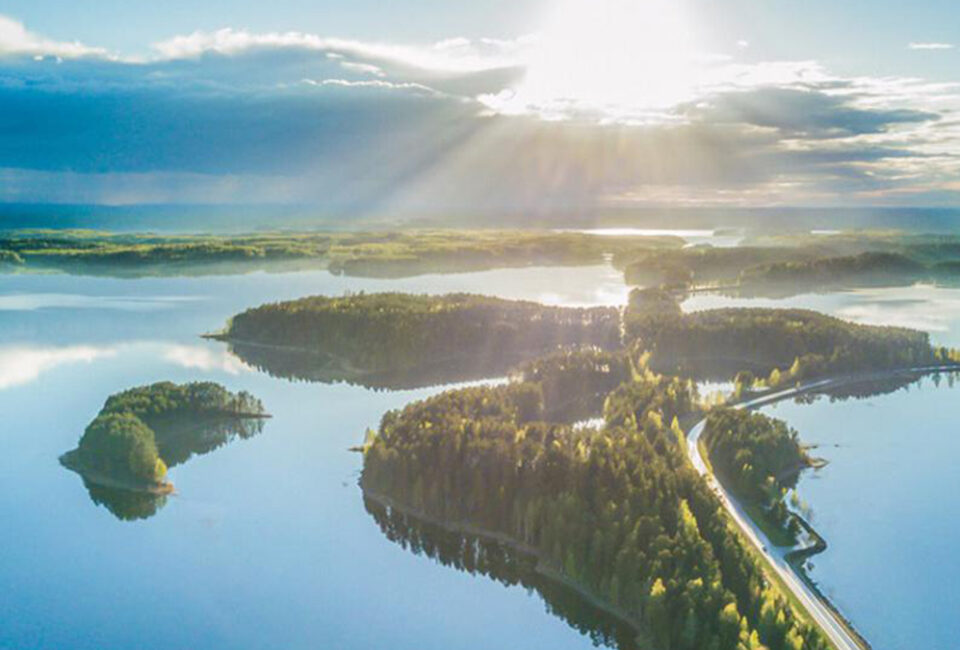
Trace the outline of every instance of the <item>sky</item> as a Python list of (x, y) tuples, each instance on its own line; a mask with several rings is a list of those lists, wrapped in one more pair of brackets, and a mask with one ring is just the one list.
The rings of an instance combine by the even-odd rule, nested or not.
[(948, 1), (837, 0), (393, 0), (273, 0), (269, 1), (7, 0), (0, 11), (0, 201), (10, 203), (307, 205), (332, 214), (545, 214), (636, 207), (895, 206), (960, 207), (960, 6)]

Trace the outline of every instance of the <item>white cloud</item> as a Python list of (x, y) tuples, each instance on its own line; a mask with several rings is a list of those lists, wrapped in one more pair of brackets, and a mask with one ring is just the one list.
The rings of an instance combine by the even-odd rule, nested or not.
[(53, 347), (25, 347), (0, 347), (0, 390), (33, 382), (43, 373), (65, 364), (89, 363), (102, 358), (114, 356), (116, 352), (115, 348), (87, 346)]
[(908, 49), (915, 50), (952, 50), (955, 46), (949, 43), (935, 42), (913, 42), (908, 45)]
[(46, 56), (65, 58), (75, 58), (87, 56), (95, 56), (108, 57), (107, 49), (87, 46), (79, 42), (63, 42), (47, 39), (27, 30), (24, 25), (20, 22), (0, 14), (0, 56), (7, 55), (30, 55), (37, 59), (41, 59)]
[(330, 86), (348, 88), (364, 88), (417, 91), (432, 95), (441, 95), (442, 93), (423, 84), (408, 82), (402, 83), (380, 80), (360, 80), (360, 81), (330, 78), (321, 80), (303, 79), (302, 82), (307, 85), (319, 87)]
[(253, 33), (248, 31), (227, 28), (211, 32), (199, 31), (157, 43), (152, 47), (165, 59), (196, 58), (208, 53), (235, 55), (259, 49), (298, 49), (320, 52), (331, 58), (355, 58), (363, 60), (351, 63), (383, 61), (419, 69), (442, 72), (474, 72), (519, 64), (517, 54), (529, 41), (529, 37), (513, 41), (485, 39), (476, 42), (461, 38), (449, 39), (427, 46), (397, 45), (336, 38), (325, 38), (318, 35), (292, 31), (286, 32)]

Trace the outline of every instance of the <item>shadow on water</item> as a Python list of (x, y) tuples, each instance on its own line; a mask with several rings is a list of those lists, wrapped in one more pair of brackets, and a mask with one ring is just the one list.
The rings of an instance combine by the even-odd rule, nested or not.
[(323, 383), (345, 383), (375, 390), (407, 390), (447, 384), (501, 377), (521, 362), (533, 356), (537, 356), (545, 351), (529, 354), (498, 354), (482, 358), (464, 357), (383, 372), (369, 372), (353, 369), (339, 359), (321, 353), (231, 342), (228, 350), (246, 364), (273, 377), (296, 381)]
[(485, 576), (507, 586), (520, 586), (529, 591), (535, 591), (543, 599), (548, 613), (561, 619), (570, 626), (591, 639), (594, 645), (624, 650), (641, 650), (635, 629), (615, 616), (593, 605), (571, 588), (537, 571), (537, 559), (531, 555), (521, 553), (498, 542), (465, 535), (425, 521), (385, 505), (374, 499), (365, 496), (364, 506), (387, 539), (412, 552), (429, 558), (445, 566), (474, 575)]

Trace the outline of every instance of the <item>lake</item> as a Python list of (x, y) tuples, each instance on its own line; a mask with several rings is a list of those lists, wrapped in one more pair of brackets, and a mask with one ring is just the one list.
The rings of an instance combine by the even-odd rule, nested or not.
[[(628, 290), (612, 267), (530, 268), (392, 280), (345, 278), (323, 272), (126, 280), (50, 275), (3, 276), (0, 280), (0, 405), (4, 451), (0, 457), (0, 648), (217, 648), (574, 649), (594, 647), (590, 635), (613, 625), (569, 593), (512, 585), (449, 567), (384, 536), (356, 486), (362, 458), (350, 450), (386, 411), (441, 390), (375, 391), (352, 385), (293, 382), (256, 372), (199, 334), (220, 328), (231, 314), (264, 302), (348, 291), (474, 292), (576, 306), (625, 303)], [(948, 549), (960, 515), (947, 497), (958, 480), (947, 465), (954, 455), (949, 423), (957, 393), (928, 383), (925, 387), (865, 401), (775, 406), (770, 412), (788, 419), (832, 464), (802, 479), (799, 489), (832, 547), (814, 560), (813, 574), (879, 650), (907, 647), (899, 639), (924, 639), (908, 647), (945, 647), (959, 630), (952, 587), (960, 572)], [(259, 396), (273, 417), (257, 435), (194, 458), (169, 472), (178, 491), (149, 518), (124, 522), (93, 501), (78, 476), (59, 466), (58, 456), (73, 447), (108, 395), (132, 386), (168, 379), (176, 382), (210, 380)], [(690, 309), (727, 304), (800, 304), (868, 322), (922, 325), (946, 344), (960, 344), (960, 291), (918, 287), (793, 298), (786, 301), (738, 301), (704, 294), (686, 303)]]
[[(366, 428), (377, 426), (383, 413), (441, 389), (387, 392), (340, 384), (294, 383), (255, 372), (227, 353), (224, 345), (199, 339), (197, 335), (222, 327), (229, 315), (264, 302), (312, 294), (391, 290), (426, 292), (469, 291), (569, 305), (623, 303), (627, 293), (619, 274), (608, 266), (569, 269), (522, 269), (395, 280), (368, 280), (337, 277), (324, 272), (224, 277), (122, 280), (51, 275), (3, 276), (0, 281), (0, 403), (4, 450), (0, 461), (0, 649), (137, 648), (465, 648), (590, 648), (591, 640), (548, 611), (539, 594), (445, 567), (386, 539), (365, 507), (357, 483), (362, 457), (347, 449), (362, 442)], [(258, 436), (232, 443), (170, 470), (178, 492), (149, 519), (122, 521), (92, 501), (78, 476), (60, 466), (58, 456), (75, 447), (83, 430), (110, 394), (133, 386), (167, 379), (178, 382), (208, 379), (258, 396), (273, 416)]]

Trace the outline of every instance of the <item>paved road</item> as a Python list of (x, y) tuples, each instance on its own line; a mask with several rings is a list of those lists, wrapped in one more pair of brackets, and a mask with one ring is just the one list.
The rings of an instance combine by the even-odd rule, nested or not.
[[(764, 555), (779, 576), (816, 621), (838, 650), (863, 650), (864, 646), (839, 619), (837, 614), (798, 576), (786, 559), (786, 554), (793, 549), (776, 547), (746, 513), (741, 503), (720, 484), (709, 470), (700, 452), (698, 443), (707, 421), (703, 420), (696, 424), (687, 435), (689, 456), (695, 468), (719, 497), (730, 516), (758, 551)], [(925, 366), (901, 370), (843, 376), (804, 383), (792, 388), (764, 395), (738, 404), (737, 408), (754, 409), (802, 394), (831, 387), (893, 377), (899, 374), (921, 374), (947, 370), (958, 371), (957, 366)]]

